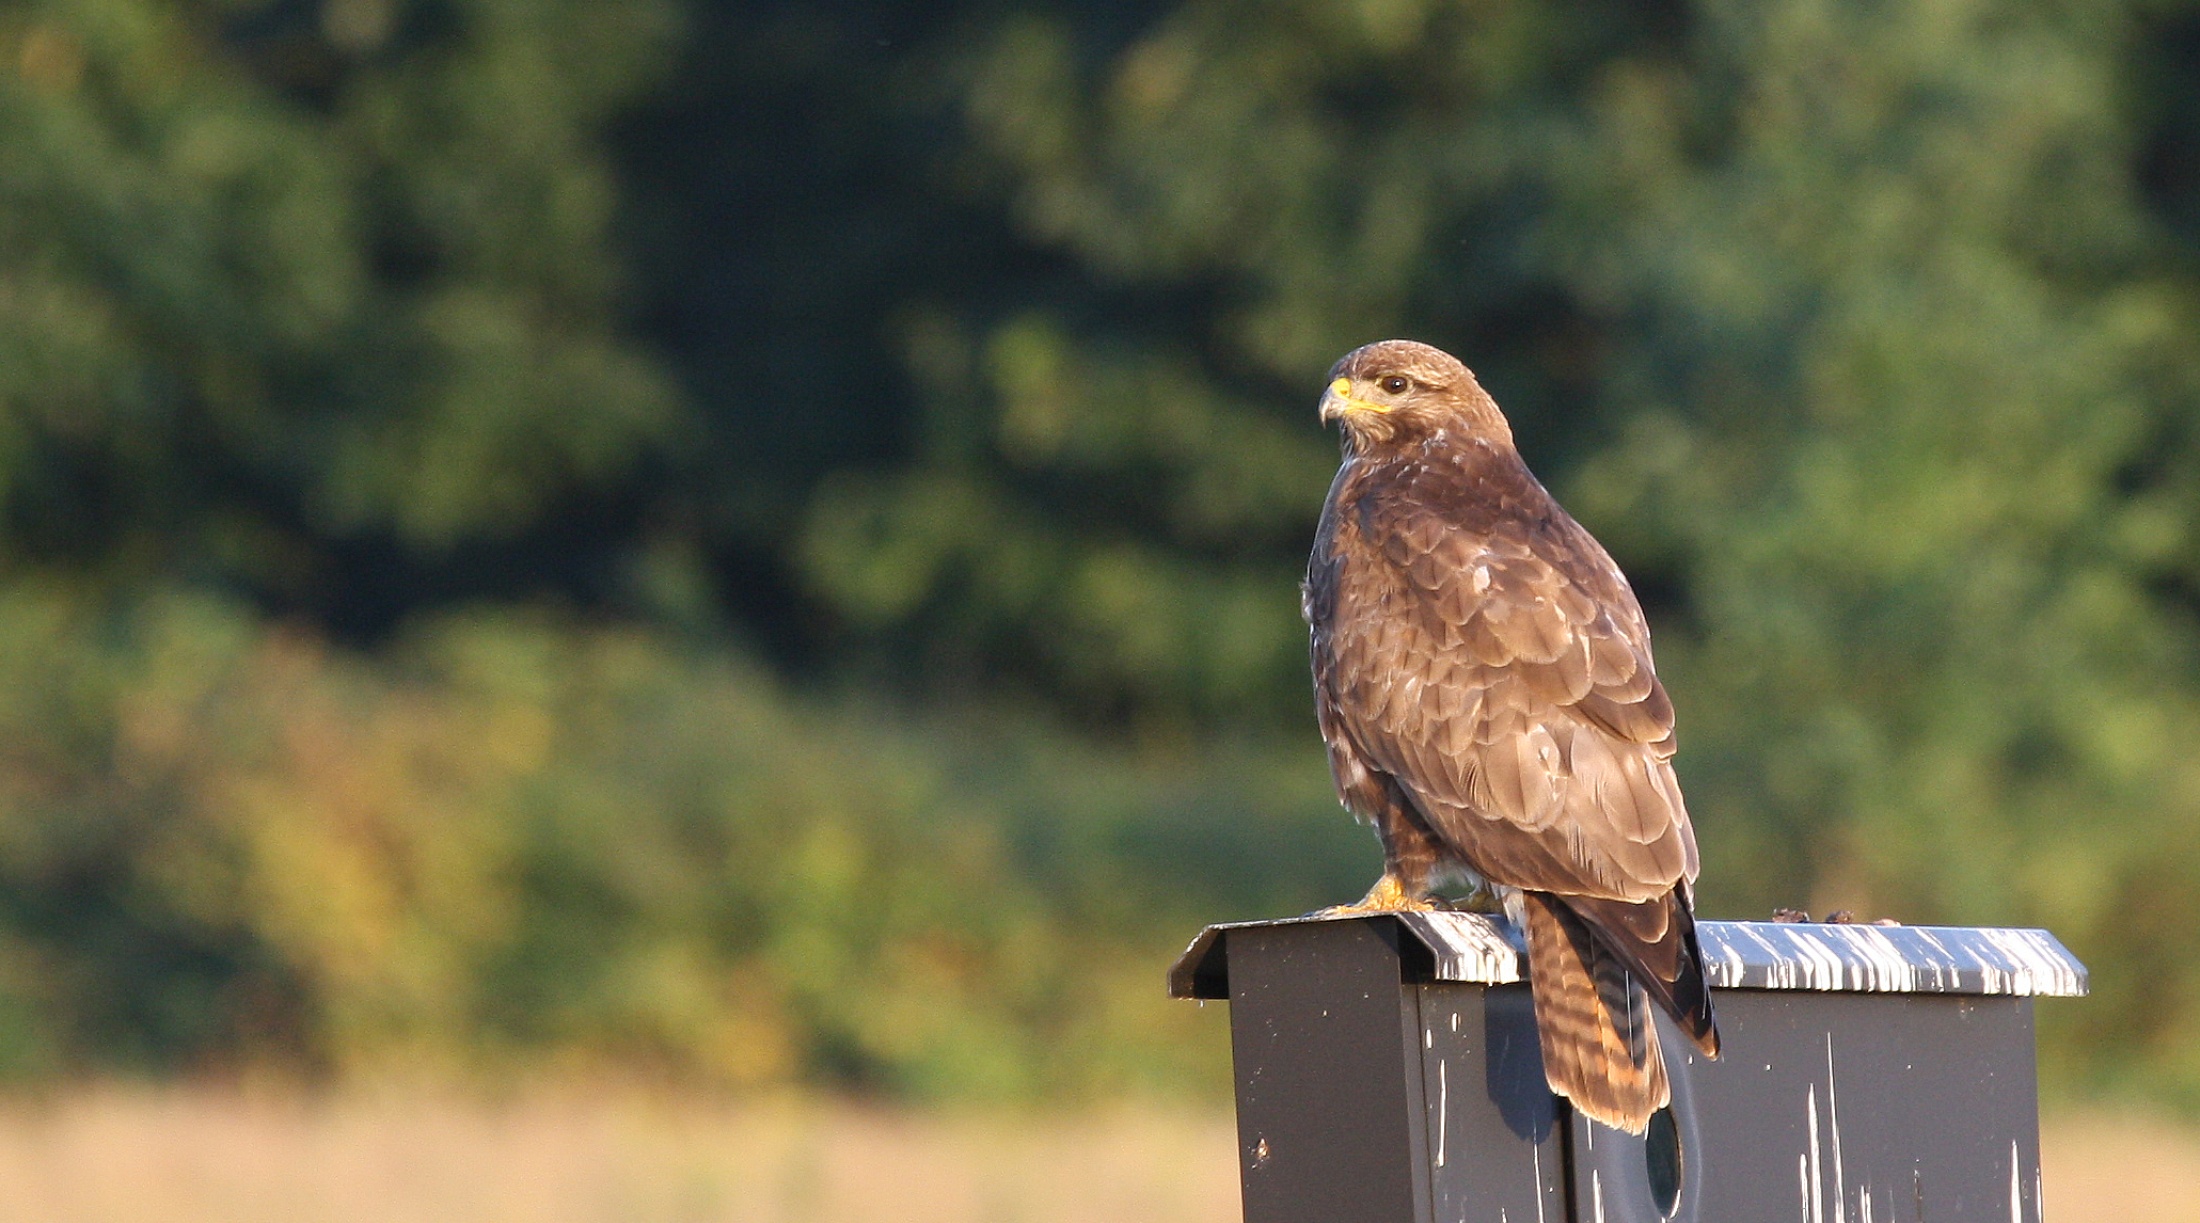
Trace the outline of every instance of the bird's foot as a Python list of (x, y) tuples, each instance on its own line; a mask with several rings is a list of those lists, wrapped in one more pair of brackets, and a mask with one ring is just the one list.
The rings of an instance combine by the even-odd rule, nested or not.
[(1359, 902), (1320, 909), (1309, 915), (1316, 917), (1336, 917), (1389, 912), (1423, 912), (1435, 910), (1439, 905), (1430, 897), (1409, 891), (1397, 877), (1386, 872)]
[(1453, 911), (1498, 916), (1504, 915), (1505, 909), (1502, 897), (1495, 888), (1485, 883), (1476, 885), (1470, 892), (1456, 900), (1437, 898), (1438, 907)]

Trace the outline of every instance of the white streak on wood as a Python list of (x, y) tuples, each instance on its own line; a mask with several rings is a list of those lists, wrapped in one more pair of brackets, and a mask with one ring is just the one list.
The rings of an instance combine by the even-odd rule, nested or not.
[(1546, 1223), (1544, 1201), (1545, 1196), (1544, 1181), (1540, 1166), (1540, 1157), (1541, 1143), (1531, 1146), (1531, 1161), (1535, 1177), (1537, 1214), (1537, 1223)]
[(1809, 1174), (1808, 1178), (1810, 1207), (1809, 1216), (1811, 1223), (1824, 1223), (1822, 1184), (1822, 1154), (1814, 1083), (1806, 1088), (1807, 1127), (1809, 1143), (1808, 1162)]
[(1876, 991), (1908, 991), (1917, 988), (1919, 972), (1883, 928), (1857, 925), (1850, 936), (1851, 947), (1865, 960), (1870, 972), (1870, 988)]
[(1832, 1137), (1835, 1184), (1835, 1223), (1846, 1223), (1845, 1170), (1842, 1151), (1842, 1134), (1838, 1116), (1837, 1089), (1835, 1080), (1832, 1035), (1829, 1030), (1825, 1036), (1828, 1077), (1828, 1116)]
[(1446, 1162), (1446, 1141), (1448, 1130), (1448, 1058), (1439, 1060), (1439, 1143), (1435, 1161), (1438, 1168), (1444, 1167)]

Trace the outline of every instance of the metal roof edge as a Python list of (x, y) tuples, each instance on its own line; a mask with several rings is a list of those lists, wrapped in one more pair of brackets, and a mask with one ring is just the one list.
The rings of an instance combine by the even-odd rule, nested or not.
[[(2044, 929), (1725, 921), (1704, 921), (1696, 925), (1708, 982), (1713, 988), (1888, 993), (1934, 993), (1997, 996), (2076, 997), (2088, 992), (2088, 970), (2052, 934)], [(1176, 998), (1227, 999), (1229, 995), (1224, 939), (1227, 931), (1342, 920), (1392, 920), (1430, 951), (1436, 981), (1503, 985), (1526, 979), (1525, 956), (1516, 932), (1503, 918), (1481, 913), (1428, 911), (1367, 914), (1311, 914), (1303, 917), (1217, 924), (1203, 929), (1169, 970), (1169, 993)]]

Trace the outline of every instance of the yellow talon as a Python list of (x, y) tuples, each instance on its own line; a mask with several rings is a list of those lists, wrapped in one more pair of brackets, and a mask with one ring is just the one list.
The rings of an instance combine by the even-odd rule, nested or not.
[(1409, 894), (1401, 881), (1386, 871), (1359, 902), (1329, 907), (1317, 911), (1313, 916), (1332, 917), (1386, 912), (1431, 911), (1438, 907), (1430, 897)]

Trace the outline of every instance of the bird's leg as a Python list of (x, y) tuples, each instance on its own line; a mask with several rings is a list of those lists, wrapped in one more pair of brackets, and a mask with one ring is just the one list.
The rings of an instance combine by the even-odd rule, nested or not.
[(1385, 850), (1385, 871), (1359, 902), (1319, 910), (1316, 916), (1342, 916), (1367, 913), (1433, 910), (1439, 906), (1429, 896), (1431, 878), (1438, 859), (1437, 843), (1410, 813), (1395, 808), (1378, 821), (1378, 831)]

